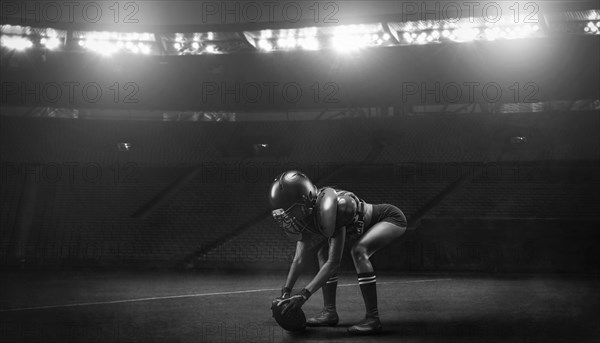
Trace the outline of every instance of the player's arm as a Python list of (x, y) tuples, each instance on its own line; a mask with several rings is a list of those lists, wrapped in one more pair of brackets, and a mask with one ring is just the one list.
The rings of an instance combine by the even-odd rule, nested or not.
[(351, 213), (356, 210), (347, 206), (349, 202), (344, 199), (338, 199), (338, 195), (333, 188), (327, 187), (322, 190), (318, 203), (319, 203), (318, 215), (319, 215), (320, 230), (324, 236), (329, 237), (329, 254), (327, 262), (323, 264), (318, 273), (308, 285), (302, 290), (307, 298), (322, 286), (339, 268), (341, 257), (345, 242), (345, 227), (340, 227), (336, 229), (336, 224), (338, 217), (338, 212), (342, 215), (341, 220), (346, 212)]
[(327, 280), (339, 269), (342, 254), (345, 242), (345, 227), (341, 227), (335, 231), (335, 234), (329, 240), (329, 253), (327, 262), (324, 263), (317, 274), (310, 283), (297, 294), (289, 298), (283, 299), (279, 301), (278, 306), (285, 304), (286, 307), (282, 310), (282, 314), (284, 314), (288, 311), (301, 307), (308, 298), (317, 290), (324, 285)]
[(334, 235), (329, 240), (329, 246), (328, 259), (322, 266), (318, 272), (309, 284), (304, 288), (311, 294), (313, 294), (326, 283), (326, 281), (336, 274), (340, 266), (342, 254), (344, 248), (346, 232), (345, 227), (341, 227), (336, 230)]
[(286, 282), (284, 287), (282, 290), (282, 298), (288, 297), (290, 294), (298, 278), (302, 274), (303, 268), (303, 264), (306, 259), (306, 254), (310, 247), (310, 241), (306, 240), (301, 240), (297, 242), (295, 254), (289, 270)]

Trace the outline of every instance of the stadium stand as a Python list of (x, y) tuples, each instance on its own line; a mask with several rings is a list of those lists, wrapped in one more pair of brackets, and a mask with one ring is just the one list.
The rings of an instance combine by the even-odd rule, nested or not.
[[(269, 215), (266, 190), (275, 175), (285, 169), (297, 168), (306, 171), (318, 185), (329, 185), (350, 190), (372, 203), (392, 203), (403, 209), (415, 226), (419, 221), (502, 220), (597, 220), (600, 143), (595, 132), (600, 121), (597, 113), (580, 112), (575, 114), (543, 113), (488, 115), (440, 115), (302, 122), (244, 122), (210, 123), (79, 120), (1, 117), (2, 213), (1, 245), (4, 266), (139, 266), (165, 266), (184, 265), (204, 268), (222, 265), (241, 268), (266, 262), (273, 268), (284, 268), (294, 248), (275, 227)], [(23, 202), (34, 202), (32, 222), (25, 220)], [(119, 143), (130, 143), (129, 151), (119, 150)], [(256, 151), (256, 144), (267, 144), (266, 152)]]
[[(237, 162), (257, 156), (252, 150), (252, 144), (271, 143), (275, 153), (264, 159), (284, 163), (325, 163), (336, 164), (363, 163), (374, 146), (382, 148), (373, 163), (400, 163), (415, 162), (432, 163), (506, 161), (583, 160), (598, 159), (600, 155), (600, 144), (595, 134), (600, 122), (597, 112), (566, 113), (542, 113), (479, 115), (436, 115), (389, 118), (292, 122), (166, 122), (95, 120), (79, 120), (1, 117), (3, 161), (23, 162), (84, 161), (107, 165), (118, 162), (133, 162), (139, 165), (168, 167), (209, 163)], [(117, 145), (122, 142), (131, 143), (131, 150), (126, 153), (118, 152)], [(525, 137), (527, 142), (511, 143), (512, 137)]]

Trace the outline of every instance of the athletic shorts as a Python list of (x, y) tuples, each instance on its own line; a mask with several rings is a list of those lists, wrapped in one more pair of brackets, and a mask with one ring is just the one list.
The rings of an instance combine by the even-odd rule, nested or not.
[(391, 223), (400, 227), (407, 227), (407, 221), (405, 216), (401, 210), (394, 205), (386, 204), (373, 204), (373, 210), (371, 222), (369, 226), (371, 227), (377, 223), (382, 222), (387, 222)]

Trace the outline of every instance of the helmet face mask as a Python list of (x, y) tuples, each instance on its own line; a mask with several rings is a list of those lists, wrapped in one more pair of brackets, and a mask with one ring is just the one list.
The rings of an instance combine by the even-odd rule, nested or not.
[(302, 238), (302, 232), (308, 229), (304, 220), (307, 215), (304, 204), (296, 203), (286, 210), (280, 208), (272, 211), (272, 215), (275, 220), (278, 224), (289, 237), (299, 240)]

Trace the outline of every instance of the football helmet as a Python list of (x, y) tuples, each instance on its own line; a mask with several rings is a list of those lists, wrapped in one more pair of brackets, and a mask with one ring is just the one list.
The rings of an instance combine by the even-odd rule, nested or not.
[(316, 202), (318, 190), (306, 175), (298, 171), (288, 171), (283, 173), (273, 181), (270, 191), (269, 200), (271, 205), (273, 218), (290, 238), (297, 240), (302, 239), (302, 232), (306, 230), (312, 231), (309, 226), (309, 220), (314, 208)]

